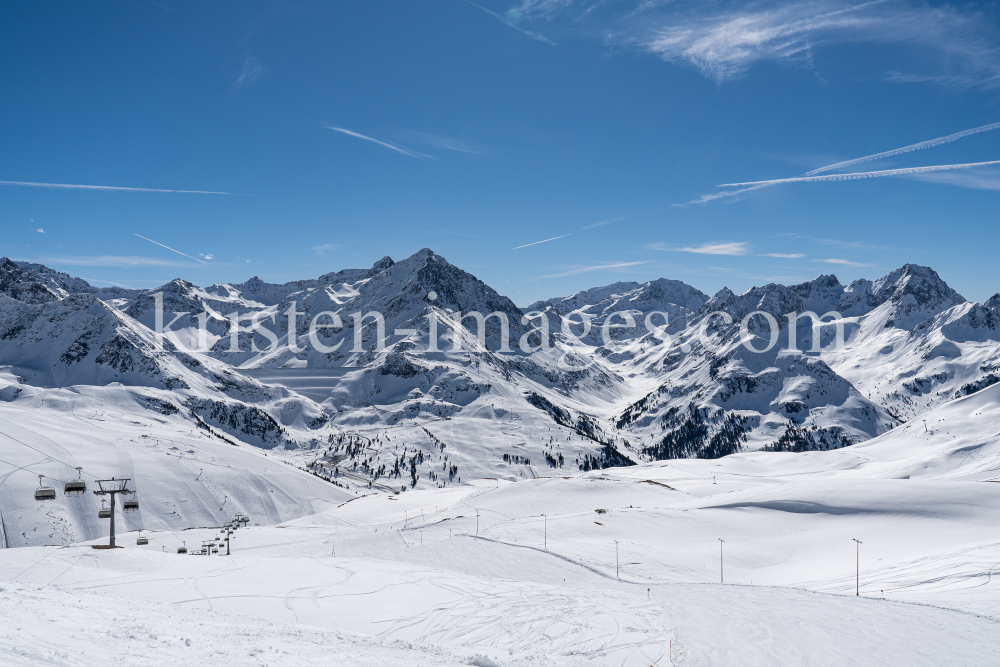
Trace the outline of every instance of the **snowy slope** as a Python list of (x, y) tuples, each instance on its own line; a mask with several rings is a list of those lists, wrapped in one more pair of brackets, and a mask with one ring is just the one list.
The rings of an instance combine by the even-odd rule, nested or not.
[[(61, 485), (77, 478), (76, 466), (83, 468), (82, 478), (92, 487), (95, 478), (129, 477), (141, 503), (140, 511), (118, 514), (118, 529), (162, 529), (221, 524), (239, 512), (249, 514), (256, 523), (269, 524), (304, 515), (353, 498), (357, 495), (294, 468), (260, 449), (202, 426), (188, 415), (170, 390), (112, 385), (105, 387), (74, 386), (63, 389), (41, 389), (18, 383), (10, 373), (0, 373), (0, 520), (0, 543), (7, 547), (69, 543), (107, 535), (109, 522), (97, 520), (100, 499), (94, 495), (64, 496)], [(57, 487), (57, 499), (38, 503), (32, 496), (42, 474), (46, 485)]]
[[(409, 656), (385, 653), (392, 648), (415, 651), (415, 665), (433, 651), (445, 664), (681, 665), (879, 664), (880, 665), (992, 664), (998, 658), (1000, 583), (991, 582), (1000, 542), (991, 534), (999, 515), (995, 485), (976, 481), (1000, 464), (1000, 434), (987, 435), (987, 449), (970, 458), (953, 432), (929, 429), (924, 439), (896, 430), (866, 444), (821, 453), (744, 453), (716, 460), (678, 460), (517, 483), (488, 481), (392, 496), (375, 494), (276, 526), (239, 529), (232, 542), (233, 556), (179, 556), (172, 551), (182, 538), (190, 545), (217, 536), (217, 529), (149, 532), (150, 544), (101, 553), (82, 547), (14, 549), (0, 553), (3, 595), (13, 591), (12, 605), (80, 634), (95, 610), (143, 608), (142, 622), (120, 618), (90, 646), (89, 660), (109, 655), (129, 636), (132, 647), (163, 647), (173, 657), (191, 639), (190, 657), (206, 652), (205, 644), (241, 643), (234, 657), (276, 659), (264, 653), (243, 654), (242, 643), (222, 627), (255, 628), (248, 645), (264, 651), (277, 644), (288, 659), (313, 659), (313, 628), (339, 632), (342, 651), (391, 661)], [(1000, 414), (999, 386), (934, 411), (943, 428), (953, 419), (981, 415), (984, 425)], [(35, 622), (13, 622), (5, 629), (9, 643), (68, 650), (66, 634), (44, 637)], [(859, 600), (855, 596), (855, 544), (860, 539)], [(72, 601), (72, 611), (53, 615), (56, 600)], [(41, 664), (44, 654), (24, 653), (26, 665)], [(909, 467), (921, 460), (927, 467), (918, 480)], [(343, 633), (358, 632), (373, 637), (368, 645)], [(182, 624), (180, 611), (204, 624)]]

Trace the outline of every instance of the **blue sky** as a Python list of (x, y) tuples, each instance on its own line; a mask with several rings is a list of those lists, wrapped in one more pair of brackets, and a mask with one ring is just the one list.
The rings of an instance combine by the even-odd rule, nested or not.
[[(708, 292), (836, 274), (842, 281), (880, 276), (907, 262), (930, 265), (969, 299), (984, 300), (1000, 289), (993, 250), (1000, 240), (1000, 165), (940, 169), (1000, 160), (1000, 126), (940, 142), (930, 141), (1000, 122), (1000, 10), (993, 3), (794, 1), (560, 0), (295, 3), (230, 2), (4, 3), (0, 16), (0, 255), (43, 263), (94, 282), (148, 288), (179, 276), (200, 284), (241, 281), (255, 275), (274, 282), (313, 277), (332, 270), (369, 266), (385, 254), (399, 259), (427, 246), (522, 304), (620, 280), (680, 279)], [(724, 184), (795, 178), (829, 165), (923, 143), (925, 147), (816, 173), (829, 179), (779, 183), (716, 199)], [(42, 187), (36, 184), (88, 185), (135, 190)], [(831, 178), (863, 171), (865, 179)]]

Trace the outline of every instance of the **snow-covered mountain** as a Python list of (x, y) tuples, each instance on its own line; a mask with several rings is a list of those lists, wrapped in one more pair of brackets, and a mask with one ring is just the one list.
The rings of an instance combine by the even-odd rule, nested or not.
[[(445, 486), (478, 477), (536, 477), (554, 469), (587, 469), (671, 458), (714, 458), (740, 451), (834, 449), (873, 438), (937, 406), (1000, 381), (1000, 294), (985, 304), (969, 303), (929, 268), (908, 264), (875, 281), (859, 280), (845, 286), (830, 274), (799, 285), (768, 284), (736, 294), (726, 288), (711, 297), (674, 279), (614, 284), (535, 303), (523, 308), (426, 248), (399, 262), (386, 257), (367, 269), (348, 269), (278, 286), (258, 280), (200, 287), (179, 278), (153, 290), (102, 289), (39, 265), (0, 260), (0, 362), (9, 378), (0, 393), (8, 405), (31, 399), (43, 411), (67, 390), (83, 395), (95, 388), (122, 396), (122, 419), (137, 422), (165, 414), (221, 441), (267, 448), (341, 492)], [(788, 313), (825, 315), (821, 326), (802, 316), (791, 325)], [(487, 317), (482, 331), (473, 312)], [(373, 314), (383, 317), (383, 336)]]

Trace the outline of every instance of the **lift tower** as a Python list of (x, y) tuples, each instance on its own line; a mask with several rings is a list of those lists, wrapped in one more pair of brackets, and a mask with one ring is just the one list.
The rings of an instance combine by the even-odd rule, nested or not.
[(115, 496), (118, 494), (130, 494), (134, 492), (127, 488), (129, 479), (112, 479), (108, 480), (95, 480), (99, 488), (92, 492), (96, 495), (110, 495), (110, 540), (107, 548), (115, 548)]

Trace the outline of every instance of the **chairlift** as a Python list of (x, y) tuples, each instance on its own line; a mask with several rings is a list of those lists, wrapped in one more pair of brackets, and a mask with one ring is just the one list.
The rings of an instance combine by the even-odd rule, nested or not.
[(211, 552), (214, 554), (215, 554), (219, 553), (219, 549), (216, 547), (217, 548), (212, 548)]
[(139, 508), (139, 503), (137, 499), (136, 500), (133, 495), (133, 500), (127, 500), (123, 502), (123, 511), (128, 512), (137, 511)]
[(86, 483), (82, 479), (82, 468), (77, 466), (78, 475), (78, 479), (73, 481), (66, 482), (64, 489), (64, 494), (68, 496), (71, 495), (80, 495), (85, 493), (87, 489)]
[(137, 546), (138, 545), (147, 545), (148, 543), (148, 538), (141, 536), (141, 530), (136, 541)]
[(105, 503), (102, 499), (102, 507), (99, 511), (98, 515), (99, 519), (110, 519), (112, 515), (111, 509), (106, 507), (105, 508)]
[(182, 542), (183, 546), (178, 548), (177, 551), (178, 554), (187, 554), (188, 552), (187, 548), (186, 547), (186, 542)]
[(39, 486), (34, 493), (34, 498), (37, 500), (51, 500), (56, 498), (56, 493), (54, 488), (44, 486), (42, 482), (44, 476), (39, 474)]

